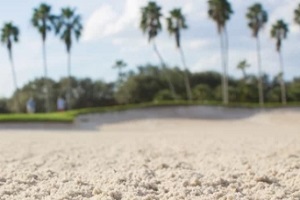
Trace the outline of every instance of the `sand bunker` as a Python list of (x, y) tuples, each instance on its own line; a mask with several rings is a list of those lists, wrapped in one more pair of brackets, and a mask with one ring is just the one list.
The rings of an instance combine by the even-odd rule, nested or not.
[(84, 199), (123, 200), (148, 200), (185, 199), (189, 200), (230, 199), (262, 199), (287, 199), (296, 200), (300, 199), (300, 112), (292, 109), (262, 112), (244, 111), (236, 111), (232, 113), (244, 112), (243, 116), (233, 117), (229, 112), (228, 117), (206, 119), (193, 112), (193, 117), (184, 109), (166, 108), (171, 110), (173, 117), (168, 115), (158, 118), (159, 113), (150, 109), (114, 114), (83, 116), (76, 123), (76, 127), (81, 127), (81, 131), (47, 130), (39, 130), (33, 125), (34, 130), (20, 130), (16, 128), (0, 128), (0, 200), (12, 200), (19, 199), (26, 200), (45, 199), (80, 200)]

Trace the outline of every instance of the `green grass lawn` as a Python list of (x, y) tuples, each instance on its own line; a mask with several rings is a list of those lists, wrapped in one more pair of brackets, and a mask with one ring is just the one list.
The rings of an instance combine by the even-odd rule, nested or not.
[[(0, 123), (7, 122), (53, 122), (68, 123), (72, 123), (77, 116), (79, 115), (93, 113), (102, 113), (109, 112), (122, 111), (132, 109), (145, 108), (152, 107), (175, 106), (203, 105), (210, 106), (224, 106), (219, 102), (195, 102), (179, 101), (175, 102), (171, 101), (170, 102), (148, 103), (139, 104), (131, 105), (125, 105), (105, 107), (93, 108), (89, 108), (74, 110), (63, 112), (48, 113), (42, 114), (44, 113), (30, 114), (0, 114)], [(232, 103), (225, 107), (246, 108), (259, 108), (260, 106), (255, 103)], [(269, 103), (265, 105), (265, 108), (276, 108), (283, 107), (281, 103)], [(296, 107), (300, 106), (300, 103), (290, 103), (284, 107)]]
[(7, 122), (54, 122), (69, 123), (73, 121), (75, 116), (70, 115), (68, 112), (64, 112), (66, 113), (50, 113), (44, 114), (40, 113), (36, 114), (0, 114), (0, 123)]

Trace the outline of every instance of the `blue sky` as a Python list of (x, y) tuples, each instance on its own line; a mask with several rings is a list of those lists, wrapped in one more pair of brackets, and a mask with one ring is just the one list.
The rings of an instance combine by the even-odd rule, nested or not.
[[(41, 77), (43, 72), (42, 64), (41, 41), (39, 34), (31, 27), (30, 20), (33, 8), (44, 2), (53, 6), (53, 11), (58, 13), (61, 7), (69, 6), (77, 8), (78, 13), (82, 15), (85, 28), (81, 40), (73, 45), (72, 64), (72, 75), (79, 77), (89, 77), (93, 79), (99, 79), (110, 81), (116, 79), (116, 73), (111, 67), (116, 59), (123, 59), (128, 63), (129, 69), (135, 69), (137, 65), (144, 64), (150, 62), (155, 64), (159, 62), (145, 38), (138, 28), (140, 7), (146, 5), (148, 0), (90, 0), (86, 1), (80, 0), (41, 1), (37, 0), (22, 1), (17, 0), (1, 2), (0, 11), (0, 25), (8, 21), (12, 21), (21, 28), (20, 42), (13, 47), (18, 81), (19, 86), (37, 77)], [(163, 7), (163, 12), (166, 16), (168, 11), (177, 7), (182, 7), (190, 28), (183, 33), (182, 41), (189, 69), (193, 71), (201, 71), (212, 70), (221, 71), (219, 55), (219, 41), (215, 24), (207, 17), (207, 0), (160, 0), (156, 1)], [(262, 33), (262, 47), (263, 71), (271, 75), (277, 74), (279, 69), (278, 58), (275, 49), (275, 42), (269, 36), (271, 24), (281, 18), (290, 24), (290, 33), (283, 46), (283, 52), (285, 63), (286, 77), (290, 79), (296, 76), (300, 76), (300, 51), (298, 47), (300, 43), (300, 28), (293, 23), (293, 11), (300, 2), (293, 0), (266, 0), (261, 1), (269, 14), (269, 22)], [(231, 0), (235, 13), (228, 25), (230, 51), (229, 74), (238, 77), (242, 75), (236, 68), (237, 63), (243, 59), (247, 59), (252, 66), (248, 71), (252, 73), (257, 73), (255, 44), (247, 25), (245, 14), (248, 7), (257, 1), (249, 0)], [(67, 74), (65, 45), (52, 35), (48, 39), (47, 43), (49, 76), (56, 80)], [(6, 47), (1, 45), (0, 52), (0, 66), (1, 70), (0, 77), (0, 97), (7, 97), (12, 94), (13, 86)], [(173, 40), (165, 31), (159, 35), (157, 42), (161, 52), (168, 64), (180, 66), (180, 60)]]

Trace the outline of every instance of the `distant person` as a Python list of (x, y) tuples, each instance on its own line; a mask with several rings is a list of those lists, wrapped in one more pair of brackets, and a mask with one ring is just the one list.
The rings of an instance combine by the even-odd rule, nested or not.
[(35, 113), (36, 107), (36, 105), (34, 99), (32, 97), (27, 101), (26, 105), (27, 113)]
[(64, 111), (65, 109), (65, 100), (63, 98), (59, 97), (57, 100), (57, 110), (60, 111)]

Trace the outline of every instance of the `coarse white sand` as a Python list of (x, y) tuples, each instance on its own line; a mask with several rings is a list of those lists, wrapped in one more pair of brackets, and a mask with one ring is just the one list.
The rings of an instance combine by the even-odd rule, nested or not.
[[(278, 110), (253, 114), (241, 119), (184, 119), (176, 117), (156, 119), (152, 118), (125, 120), (114, 123), (100, 123), (102, 115), (92, 116), (84, 122), (98, 119), (101, 126), (98, 130), (67, 131), (63, 130), (22, 130), (18, 129), (0, 128), (0, 200), (80, 200), (84, 199), (123, 200), (177, 200), (181, 199), (194, 200), (224, 199), (253, 200), (285, 199), (300, 200), (300, 111), (284, 110)], [(145, 112), (149, 114), (149, 110), (140, 110), (135, 112)]]

